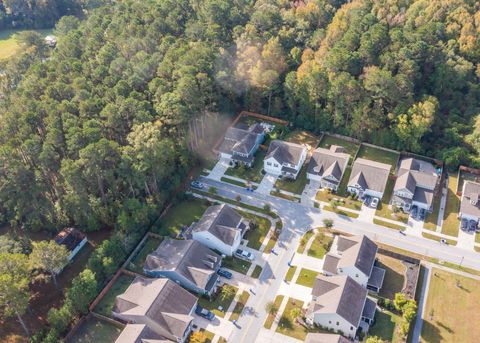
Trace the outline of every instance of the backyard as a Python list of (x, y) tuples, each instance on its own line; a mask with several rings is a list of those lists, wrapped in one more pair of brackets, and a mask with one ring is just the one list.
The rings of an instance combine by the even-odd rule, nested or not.
[(112, 309), (114, 305), (117, 295), (124, 293), (134, 279), (134, 277), (126, 274), (121, 274), (101, 300), (94, 309), (94, 312), (96, 312), (107, 317), (112, 317)]
[[(6, 59), (11, 57), (15, 55), (18, 51), (20, 47), (17, 38), (17, 34), (23, 30), (0, 30), (0, 60)], [(53, 29), (46, 29), (44, 30), (34, 30), (44, 37), (51, 33)]]
[(391, 173), (395, 175), (397, 162), (400, 154), (396, 152), (392, 152), (385, 150), (373, 147), (367, 146), (362, 144), (357, 154), (357, 158), (361, 158), (378, 162), (388, 164), (392, 166)]
[(267, 150), (260, 147), (256, 153), (254, 163), (252, 167), (248, 168), (241, 166), (228, 168), (225, 173), (225, 175), (236, 177), (248, 181), (253, 182), (260, 183), (263, 177), (261, 173), (263, 166), (263, 161), (266, 154)]
[(143, 274), (143, 266), (147, 256), (152, 252), (157, 249), (157, 248), (162, 241), (162, 239), (157, 237), (149, 236), (146, 240), (144, 245), (137, 254), (131, 261), (127, 268), (131, 271), (141, 274)]
[(374, 325), (370, 328), (368, 336), (376, 336), (384, 340), (385, 342), (398, 343), (402, 342), (402, 339), (396, 331), (396, 327), (402, 322), (402, 317), (390, 311), (384, 309), (381, 311), (377, 310), (375, 316), (376, 321)]
[(456, 194), (457, 187), (458, 181), (458, 176), (453, 174), (449, 174), (448, 183), (448, 191), (446, 204), (445, 206), (444, 219), (442, 227), (442, 233), (456, 237), (458, 236), (459, 227), (460, 223), (458, 217), (458, 213), (460, 206), (460, 198)]
[(361, 144), (352, 142), (339, 138), (325, 134), (321, 140), (319, 144), (319, 147), (329, 149), (331, 145), (337, 145), (341, 146), (345, 149), (347, 153), (351, 155), (351, 160), (353, 159), (357, 152)]
[(309, 146), (313, 149), (315, 149), (318, 145), (320, 141), (321, 137), (320, 137), (316, 135), (311, 132), (302, 130), (296, 130), (287, 134), (284, 139), (285, 141), (294, 143), (299, 144), (305, 144)]
[(316, 277), (319, 273), (315, 271), (304, 268), (302, 268), (299, 273), (298, 277), (295, 283), (306, 287), (312, 288), (314, 284)]
[(399, 209), (395, 214), (394, 210), (389, 207), (389, 202), (391, 198), (393, 191), (395, 180), (389, 177), (387, 182), (382, 200), (379, 204), (377, 209), (375, 213), (377, 216), (389, 219), (400, 221), (407, 224), (409, 215)]
[[(239, 289), (235, 287), (230, 285), (226, 285), (222, 287), (228, 287), (234, 289), (228, 293), (226, 297), (222, 297), (222, 293), (220, 289), (216, 294), (213, 295), (211, 300), (204, 297), (200, 297), (198, 301), (199, 305), (209, 310), (219, 317), (223, 318), (225, 316), (225, 312), (229, 307), (233, 300), (238, 290)], [(222, 310), (218, 309), (221, 308)]]
[(385, 269), (385, 273), (384, 280), (382, 288), (379, 293), (380, 296), (386, 298), (393, 300), (395, 293), (401, 292), (403, 288), (405, 280), (405, 275), (406, 267), (401, 260), (384, 255), (380, 254), (377, 254), (378, 263), (377, 266)]
[(306, 172), (307, 168), (306, 162), (301, 169), (296, 179), (294, 180), (287, 178), (278, 178), (275, 184), (275, 188), (277, 188), (289, 192), (297, 194), (302, 194), (303, 191), (308, 181)]
[(424, 316), (421, 337), (421, 342), (455, 342), (470, 343), (477, 342), (478, 337), (480, 337), (480, 327), (478, 323), (480, 320), (480, 313), (477, 306), (480, 302), (480, 294), (478, 290), (480, 287), (480, 281), (434, 268), (432, 272)]
[(68, 343), (95, 343), (99, 342), (112, 343), (118, 338), (122, 330), (123, 326), (120, 322), (117, 326), (104, 320), (98, 319), (91, 314), (80, 326), (72, 337), (68, 341)]

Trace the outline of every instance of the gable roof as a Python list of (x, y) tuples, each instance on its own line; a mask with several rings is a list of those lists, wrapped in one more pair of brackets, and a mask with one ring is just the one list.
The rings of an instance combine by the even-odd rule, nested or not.
[(173, 342), (156, 333), (152, 330), (145, 324), (127, 324), (123, 330), (120, 335), (115, 341), (115, 343), (162, 343)]
[(383, 193), (387, 182), (391, 167), (391, 165), (374, 161), (364, 159), (360, 158), (357, 158), (354, 163), (348, 185), (353, 186), (358, 184), (363, 190), (368, 189), (379, 192)]
[(264, 159), (274, 158), (278, 162), (281, 164), (287, 163), (291, 164), (296, 165), (300, 162), (302, 154), (306, 149), (304, 146), (297, 144), (289, 142), (278, 140), (273, 140), (270, 144), (269, 148), (266, 155)]
[(246, 128), (240, 127), (229, 127), (225, 134), (224, 140), (220, 146), (219, 149), (220, 152), (231, 154), (234, 152), (245, 154), (250, 153), (255, 145), (259, 136), (259, 135), (263, 135), (264, 131), (263, 127), (258, 123)]
[(209, 232), (227, 245), (232, 245), (234, 242), (238, 234), (242, 235), (244, 230), (246, 229), (245, 225), (241, 223), (244, 218), (229, 206), (225, 204), (210, 206), (205, 212), (200, 220), (192, 227), (192, 233), (205, 231)]
[(341, 147), (332, 145), (330, 149), (318, 148), (314, 151), (310, 160), (307, 171), (308, 173), (318, 175), (324, 177), (329, 176), (333, 176), (336, 180), (340, 181), (343, 174), (348, 163), (350, 155), (344, 153)]
[(316, 300), (311, 302), (307, 313), (336, 313), (352, 325), (358, 327), (363, 311), (367, 294), (367, 290), (348, 276), (317, 276), (312, 291), (312, 295), (316, 296)]
[(462, 195), (460, 209), (460, 213), (470, 215), (476, 217), (480, 217), (480, 203), (479, 199), (480, 189), (480, 184), (475, 182), (469, 181), (465, 181), (463, 187), (462, 191)]
[(360, 236), (351, 236), (353, 237), (338, 236), (337, 247), (337, 251), (341, 253), (340, 259), (337, 267), (340, 268), (354, 266), (366, 275), (370, 276), (375, 260), (377, 249), (377, 245), (366, 236), (362, 235)]
[(308, 343), (350, 343), (350, 341), (346, 338), (342, 336), (337, 334), (315, 333), (308, 333), (305, 342)]
[(435, 188), (439, 177), (436, 172), (435, 167), (430, 163), (412, 158), (401, 159), (399, 165), (398, 176), (394, 187), (394, 191), (406, 189), (414, 195), (413, 200), (420, 202), (425, 202), (431, 204), (430, 199), (427, 193), (419, 191), (416, 191), (420, 188), (429, 191), (433, 191)]
[(173, 271), (179, 274), (200, 288), (206, 289), (212, 276), (221, 262), (221, 256), (211, 250), (199, 242), (192, 240), (178, 240), (167, 238), (163, 240), (155, 251), (148, 255), (144, 264), (144, 270), (152, 271)]
[[(190, 314), (197, 302), (197, 298), (174, 282), (166, 278), (150, 279), (138, 276), (134, 280), (123, 294), (117, 296), (113, 307), (112, 312), (125, 316), (146, 317), (153, 321), (160, 326), (170, 335), (169, 339), (183, 336), (186, 330), (189, 326), (193, 318)], [(155, 332), (158, 334), (164, 334), (160, 332)]]

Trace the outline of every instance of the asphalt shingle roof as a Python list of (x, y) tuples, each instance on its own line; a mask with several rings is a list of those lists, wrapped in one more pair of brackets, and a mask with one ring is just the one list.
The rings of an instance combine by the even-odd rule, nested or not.
[(374, 161), (363, 159), (358, 157), (354, 162), (350, 178), (348, 185), (353, 186), (356, 184), (360, 185), (363, 189), (368, 189), (379, 192), (383, 193), (385, 189), (389, 174), (390, 173), (391, 165)]
[(265, 159), (271, 158), (272, 157), (281, 164), (287, 163), (297, 165), (301, 158), (303, 152), (306, 148), (301, 145), (289, 142), (278, 140), (273, 140), (270, 144)]
[(463, 186), (461, 202), (460, 211), (463, 214), (472, 215), (470, 216), (480, 217), (480, 203), (479, 199), (480, 189), (480, 184), (475, 182), (469, 181), (465, 181)]
[(313, 153), (309, 163), (307, 171), (308, 173), (318, 175), (324, 177), (329, 176), (334, 176), (339, 182), (348, 163), (350, 155), (343, 152), (343, 149), (337, 146), (331, 146), (330, 149), (318, 148)]
[[(377, 249), (377, 245), (366, 236), (362, 235), (360, 236), (354, 236), (350, 237), (340, 236), (338, 238), (338, 250), (342, 252), (342, 254), (338, 264), (338, 268), (349, 266), (355, 266), (366, 275), (370, 276), (375, 260)], [(348, 248), (341, 250), (343, 246)]]

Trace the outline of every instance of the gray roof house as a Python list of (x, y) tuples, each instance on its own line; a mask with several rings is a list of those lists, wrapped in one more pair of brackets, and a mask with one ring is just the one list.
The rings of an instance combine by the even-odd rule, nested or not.
[(413, 205), (428, 211), (433, 211), (433, 201), (435, 192), (440, 179), (434, 166), (428, 162), (412, 158), (405, 158), (400, 161), (392, 198), (392, 204), (402, 208), (406, 211), (410, 211)]
[(217, 272), (221, 264), (222, 257), (199, 242), (192, 240), (178, 240), (167, 238), (163, 240), (155, 251), (148, 255), (144, 264), (144, 271), (147, 276), (154, 277), (166, 277), (190, 290), (200, 294), (210, 295), (216, 291), (217, 282), (219, 278)]
[(347, 237), (345, 236), (337, 236), (335, 237), (330, 250), (325, 256), (323, 267), (323, 271), (325, 275), (348, 275), (364, 287), (377, 293), (382, 286), (385, 273), (384, 269), (375, 266), (375, 262), (377, 250), (377, 245), (365, 235)]
[(305, 343), (350, 343), (351, 341), (342, 336), (337, 334), (315, 333), (308, 333), (306, 337)]
[(147, 325), (143, 324), (127, 324), (123, 330), (120, 335), (115, 341), (115, 343), (169, 343), (173, 341), (171, 341), (151, 330)]
[(347, 188), (349, 192), (357, 194), (362, 199), (365, 195), (379, 198), (381, 199), (385, 190), (391, 168), (391, 165), (374, 161), (358, 158), (357, 158), (353, 165), (351, 174), (348, 183)]
[(197, 303), (197, 298), (186, 290), (167, 278), (151, 279), (137, 276), (124, 293), (117, 296), (112, 311), (113, 317), (130, 324), (143, 324), (147, 326), (149, 330), (163, 339), (181, 343), (185, 342), (190, 332), (193, 318), (193, 313)]
[(273, 140), (270, 144), (264, 160), (264, 169), (267, 173), (279, 176), (283, 176), (291, 178), (296, 178), (307, 156), (307, 149), (304, 145), (278, 140)]
[(465, 181), (463, 185), (462, 192), (461, 202), (459, 214), (462, 219), (471, 220), (478, 222), (480, 218), (480, 184), (475, 182), (469, 181)]
[(252, 166), (254, 161), (254, 155), (258, 148), (265, 138), (265, 131), (261, 124), (257, 123), (247, 127), (231, 127), (227, 129), (224, 139), (218, 149), (220, 154), (220, 157), (225, 158), (236, 164), (240, 163), (248, 166)]
[[(367, 326), (372, 323), (375, 313), (376, 303), (367, 296), (367, 290), (350, 277), (345, 275), (340, 275), (336, 276), (317, 276), (312, 291), (312, 300), (308, 307), (306, 319), (308, 323), (320, 325), (344, 334), (351, 338), (355, 337), (358, 328)], [(365, 324), (361, 324), (362, 320)]]
[(344, 148), (333, 144), (330, 149), (318, 148), (314, 151), (310, 160), (307, 171), (307, 179), (319, 182), (321, 187), (330, 189), (337, 191), (342, 178), (349, 161), (350, 155), (346, 153)]
[(231, 257), (240, 244), (244, 234), (249, 228), (249, 222), (245, 220), (242, 216), (229, 206), (225, 204), (211, 206), (207, 209), (200, 220), (191, 226), (188, 236), (210, 248)]

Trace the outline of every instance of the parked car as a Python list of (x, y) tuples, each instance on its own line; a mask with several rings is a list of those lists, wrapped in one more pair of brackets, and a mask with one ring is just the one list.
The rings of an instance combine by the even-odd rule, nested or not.
[(442, 244), (448, 245), (448, 242), (446, 241), (447, 240), (442, 238), (440, 241), (441, 245)]
[(206, 186), (202, 183), (198, 181), (192, 181), (191, 183), (191, 187), (193, 188), (200, 189), (204, 189), (205, 187)]
[(233, 274), (228, 271), (223, 269), (219, 269), (217, 272), (217, 274), (223, 277), (228, 279), (232, 279), (233, 275)]
[(255, 258), (255, 256), (251, 253), (245, 250), (241, 249), (237, 249), (235, 252), (235, 256), (240, 259), (247, 261), (253, 261)]
[(464, 231), (468, 229), (468, 225), (469, 223), (467, 219), (462, 219), (461, 222), (461, 229)]
[(476, 231), (478, 223), (474, 220), (470, 220), (469, 223), (469, 231)]
[(425, 219), (426, 213), (425, 208), (424, 210), (423, 208), (419, 210), (419, 219), (423, 221)]
[(195, 313), (200, 316), (210, 321), (213, 321), (215, 318), (215, 314), (208, 310), (198, 305), (197, 306), (195, 310)]
[(370, 206), (370, 203), (372, 199), (370, 196), (365, 196), (363, 202), (364, 200), (364, 203), (366, 206)]
[(375, 208), (377, 208), (379, 203), (379, 199), (375, 197), (373, 198), (372, 199), (372, 200), (370, 204), (370, 207)]
[(415, 219), (417, 216), (418, 208), (417, 206), (413, 206), (411, 210), (411, 217)]

